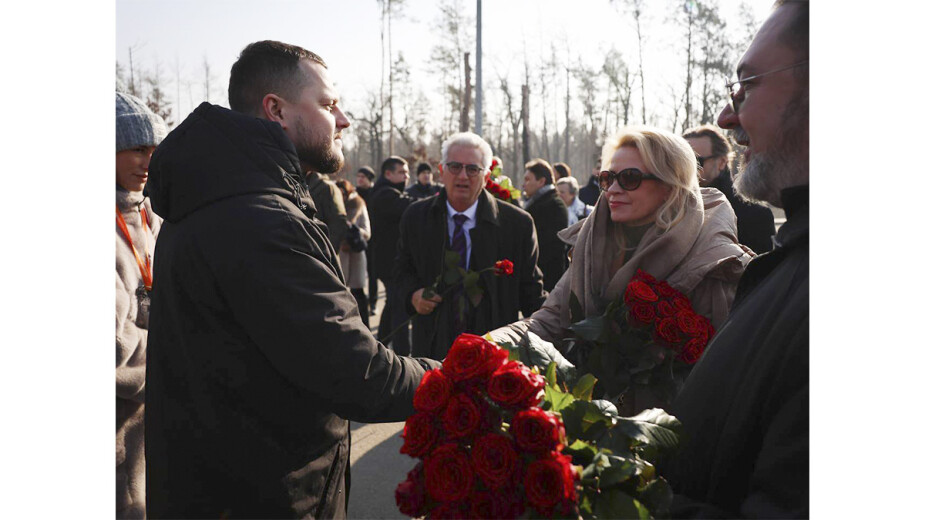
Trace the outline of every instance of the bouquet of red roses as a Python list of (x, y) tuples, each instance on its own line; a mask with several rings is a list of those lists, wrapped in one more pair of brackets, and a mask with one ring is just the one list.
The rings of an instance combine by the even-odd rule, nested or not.
[(520, 197), (520, 191), (514, 187), (509, 177), (503, 175), (501, 167), (496, 160), (493, 160), (489, 171), (486, 175), (486, 190), (496, 198), (508, 202), (517, 201)]
[(648, 411), (649, 415), (626, 419), (617, 417), (610, 403), (592, 403), (590, 397), (595, 379), (588, 375), (569, 393), (556, 383), (556, 363), (549, 364), (546, 378), (519, 362), (517, 346), (506, 350), (481, 337), (465, 333), (456, 339), (440, 369), (427, 371), (414, 396), (415, 413), (406, 421), (401, 452), (422, 460), (396, 488), (396, 499), (400, 512), (413, 517), (452, 518), (588, 517), (647, 516), (650, 511), (662, 511), (670, 500), (670, 489), (643, 457), (661, 446), (677, 444), (678, 422), (660, 410)]
[(610, 303), (603, 316), (585, 318), (576, 298), (572, 296), (571, 307), (573, 322), (570, 328), (576, 335), (565, 349), (577, 352), (577, 363), (581, 372), (590, 372), (598, 378), (609, 396), (615, 399), (633, 387), (647, 386), (658, 397), (667, 404), (675, 396), (684, 376), (698, 360), (715, 331), (709, 320), (694, 311), (688, 298), (663, 280), (659, 281), (645, 271), (637, 270), (621, 298)]

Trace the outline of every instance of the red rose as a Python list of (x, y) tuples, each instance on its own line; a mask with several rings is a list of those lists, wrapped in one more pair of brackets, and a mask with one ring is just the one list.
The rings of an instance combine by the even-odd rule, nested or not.
[(452, 382), (445, 376), (440, 369), (426, 371), (415, 393), (413, 399), (413, 405), (416, 411), (435, 412), (441, 409), (446, 403), (452, 391)]
[(412, 518), (424, 515), (425, 495), (425, 491), (423, 478), (423, 463), (419, 463), (416, 467), (409, 472), (406, 480), (399, 484), (396, 489), (395, 494), (396, 502), (400, 512)]
[(636, 280), (637, 281), (630, 281), (624, 293), (624, 302), (628, 304), (637, 303), (656, 302), (658, 297), (651, 287), (644, 282)]
[(490, 490), (480, 490), (474, 492), (468, 501), (470, 504), (470, 514), (472, 518), (495, 519), (506, 519), (521, 518), (525, 511), (525, 506), (522, 494), (518, 493)]
[(675, 319), (671, 317), (667, 317), (657, 321), (656, 328), (656, 337), (669, 346), (673, 348), (676, 348), (681, 340), (681, 332)]
[(451, 397), (448, 402), (443, 415), (443, 425), (450, 437), (456, 438), (467, 436), (477, 431), (481, 423), (481, 416), (479, 412), (479, 408), (473, 400), (467, 394), (458, 394)]
[(558, 416), (536, 407), (532, 407), (526, 410), (522, 410), (515, 415), (512, 421), (510, 430), (518, 446), (527, 451), (536, 453), (540, 452), (561, 451), (564, 446), (563, 442), (566, 435), (564, 426)]
[(690, 302), (688, 298), (682, 294), (681, 294), (670, 299), (672, 303), (675, 308), (680, 309), (693, 310)]
[(538, 405), (542, 400), (545, 394), (545, 379), (541, 376), (532, 372), (521, 363), (516, 361), (509, 361), (493, 373), (488, 383), (488, 396), (504, 407), (518, 407), (525, 408)]
[(678, 356), (680, 360), (688, 364), (693, 364), (697, 362), (702, 355), (708, 341), (702, 337), (697, 337), (688, 341), (681, 352)]
[(471, 334), (464, 333), (457, 337), (444, 360), (443, 373), (453, 381), (458, 382), (476, 378), (487, 378), (507, 360), (507, 352), (481, 337)]
[(665, 281), (660, 281), (655, 284), (652, 287), (659, 297), (671, 299), (682, 294), (672, 287)]
[(414, 457), (422, 457), (427, 454), (434, 444), (438, 436), (438, 432), (435, 424), (435, 418), (431, 415), (427, 413), (417, 413), (412, 415), (406, 420), (402, 436), (404, 443), (399, 452)]
[(657, 312), (660, 317), (669, 317), (675, 315), (676, 309), (672, 306), (670, 302), (666, 300), (659, 300), (656, 306)]
[(703, 337), (707, 343), (715, 334), (715, 329), (708, 319), (701, 315), (697, 315), (697, 319), (700, 324), (700, 337)]
[(433, 520), (462, 520), (470, 518), (468, 506), (466, 503), (458, 502), (460, 503), (447, 503), (441, 504), (434, 508), (429, 514), (429, 518)]
[(474, 474), (469, 461), (469, 457), (465, 450), (456, 444), (445, 444), (435, 449), (424, 462), (425, 488), (430, 496), (435, 500), (442, 502), (449, 502), (458, 501), (468, 496), (473, 484)]
[(472, 464), (476, 473), (486, 485), (495, 490), (507, 487), (510, 483), (520, 461), (518, 452), (515, 450), (513, 442), (510, 438), (504, 435), (495, 433), (490, 433), (477, 438), (472, 447)]
[(657, 283), (657, 279), (653, 276), (647, 272), (638, 268), (632, 279), (633, 280), (638, 280), (643, 282), (647, 284), (653, 284)]
[(571, 457), (554, 452), (550, 457), (537, 460), (528, 466), (524, 483), (528, 503), (534, 507), (538, 513), (546, 517), (551, 517), (556, 511), (567, 516), (575, 506), (577, 499), (577, 492), (575, 486), (576, 471), (571, 464)]
[(630, 306), (629, 311), (629, 317), (632, 325), (640, 328), (650, 324), (656, 319), (656, 311), (654, 306), (649, 303), (635, 303)]
[(507, 259), (502, 259), (504, 260), (497, 261), (494, 268), (496, 276), (500, 276), (504, 275), (509, 276), (513, 274), (513, 263)]
[(676, 314), (675, 318), (681, 331), (688, 335), (688, 336), (695, 337), (701, 334), (702, 326), (701, 322), (697, 318), (697, 314), (692, 311), (682, 309)]
[(501, 189), (499, 193), (503, 200), (508, 200), (511, 198), (511, 193), (508, 189), (502, 188)]
[(491, 165), (490, 169), (493, 170), (498, 166), (498, 161), (495, 159), (493, 159), (491, 163)]

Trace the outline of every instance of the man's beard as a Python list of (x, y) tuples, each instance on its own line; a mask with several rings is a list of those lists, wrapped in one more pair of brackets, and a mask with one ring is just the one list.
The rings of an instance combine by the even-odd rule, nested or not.
[[(804, 146), (808, 146), (808, 120), (809, 114), (808, 95), (799, 97), (790, 102), (783, 116), (789, 120), (783, 125), (776, 144), (764, 153), (753, 153), (746, 165), (743, 153), (739, 158), (739, 171), (734, 180), (734, 189), (742, 199), (764, 205), (767, 203), (777, 207), (782, 207), (780, 192), (785, 188), (808, 183), (808, 162), (803, 162), (801, 151)], [(747, 135), (741, 127), (733, 129), (733, 137), (737, 140), (747, 139)]]
[(294, 144), (303, 170), (321, 173), (335, 173), (343, 167), (344, 157), (336, 148), (328, 136), (315, 134), (307, 129), (300, 117), (296, 124), (296, 130), (300, 139)]

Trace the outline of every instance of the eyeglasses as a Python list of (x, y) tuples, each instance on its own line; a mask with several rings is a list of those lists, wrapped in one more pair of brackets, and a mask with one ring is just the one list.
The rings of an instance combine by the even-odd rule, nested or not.
[(616, 173), (608, 170), (602, 170), (597, 176), (600, 186), (603, 191), (607, 191), (615, 181), (623, 190), (632, 191), (640, 187), (643, 180), (658, 180), (658, 177), (652, 174), (647, 174), (635, 168), (628, 168)]
[(735, 113), (738, 113), (741, 102), (745, 100), (743, 95), (742, 99), (737, 99), (737, 95), (744, 85), (758, 78), (775, 73), (792, 69), (804, 65), (808, 65), (809, 61), (805, 60), (796, 64), (749, 77), (735, 81), (727, 79), (725, 85), (728, 90), (731, 101), (731, 105)]
[(713, 154), (715, 155), (705, 156), (707, 157), (700, 156), (696, 156), (696, 158), (698, 165), (700, 169), (703, 169), (704, 165), (707, 160), (721, 156), (721, 154)]
[(448, 162), (444, 164), (446, 170), (452, 175), (456, 175), (465, 169), (466, 175), (471, 178), (479, 175), (483, 172), (485, 168), (479, 165), (473, 164), (465, 164), (458, 162)]

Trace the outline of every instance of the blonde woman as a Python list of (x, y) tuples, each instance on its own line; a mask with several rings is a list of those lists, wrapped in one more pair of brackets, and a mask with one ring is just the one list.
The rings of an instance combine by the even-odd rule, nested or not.
[[(369, 328), (369, 306), (365, 288), (368, 282), (367, 261), (366, 251), (355, 251), (345, 239), (341, 244), (339, 258), (346, 282), (352, 294), (357, 301), (362, 321)], [(348, 180), (339, 180), (335, 182), (343, 195), (348, 223), (348, 227), (356, 227), (360, 238), (366, 242), (371, 238), (371, 230), (368, 212), (364, 200)]]
[[(696, 155), (683, 138), (652, 127), (626, 127), (602, 147), (602, 170), (598, 176), (603, 194), (590, 216), (560, 233), (560, 238), (573, 247), (572, 263), (540, 309), (528, 318), (490, 333), (496, 341), (518, 341), (528, 330), (558, 346), (572, 320), (569, 308), (570, 295), (575, 295), (586, 316), (602, 315), (609, 302), (621, 296), (637, 269), (642, 269), (659, 279), (663, 279), (689, 297), (696, 312), (706, 316), (717, 329), (727, 318), (737, 283), (753, 253), (737, 242), (735, 215), (729, 203), (718, 189), (698, 187)], [(647, 395), (639, 398), (620, 414), (665, 403), (646, 402)]]

